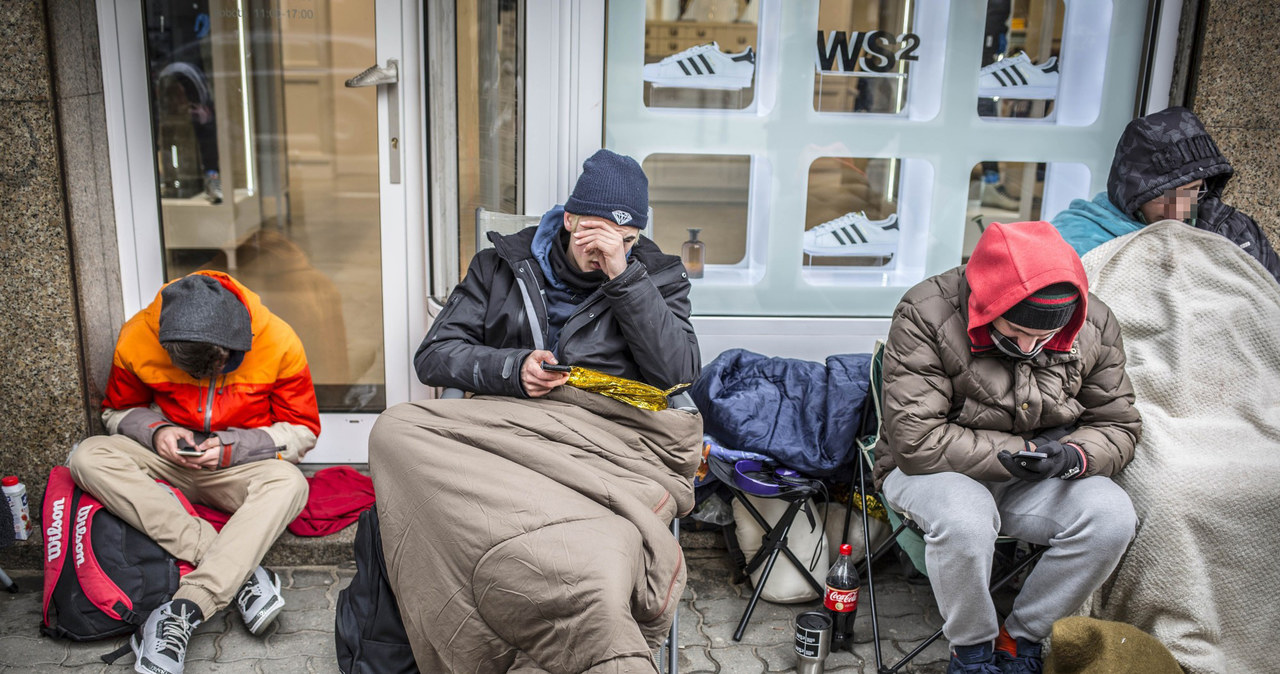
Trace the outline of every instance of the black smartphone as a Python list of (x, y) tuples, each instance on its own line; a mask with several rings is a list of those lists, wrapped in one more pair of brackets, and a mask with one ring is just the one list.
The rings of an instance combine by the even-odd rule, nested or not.
[(1029, 464), (1037, 463), (1047, 457), (1047, 453), (1032, 451), (1020, 451), (1013, 455), (1014, 460), (1022, 467), (1029, 467)]
[(542, 360), (541, 365), (542, 369), (546, 371), (568, 373), (572, 371), (572, 366), (555, 364), (551, 364)]

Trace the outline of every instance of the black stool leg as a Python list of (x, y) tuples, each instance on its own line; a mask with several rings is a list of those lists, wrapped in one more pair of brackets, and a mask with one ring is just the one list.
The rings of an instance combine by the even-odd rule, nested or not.
[(741, 641), (743, 634), (779, 554), (783, 551), (791, 552), (786, 548), (787, 535), (793, 521), (801, 506), (802, 501), (792, 501), (779, 521), (779, 525), (770, 530), (762, 542), (762, 546), (753, 557), (746, 568), (748, 574), (756, 567), (764, 554), (768, 554), (767, 562), (733, 637), (734, 641)]

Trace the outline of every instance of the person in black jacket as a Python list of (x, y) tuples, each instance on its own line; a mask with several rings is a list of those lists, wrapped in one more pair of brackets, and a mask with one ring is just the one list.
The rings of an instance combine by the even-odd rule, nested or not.
[(1104, 242), (1160, 220), (1171, 219), (1226, 237), (1252, 256), (1280, 282), (1280, 260), (1270, 242), (1253, 219), (1223, 202), (1221, 196), (1234, 171), (1198, 118), (1187, 108), (1174, 107), (1133, 120), (1126, 127), (1117, 144), (1106, 192), (1100, 193), (1091, 200), (1077, 199), (1051, 220), (1065, 239), (1081, 255)]
[(701, 369), (699, 346), (690, 321), (689, 280), (679, 257), (664, 254), (650, 239), (639, 236), (648, 219), (648, 180), (636, 160), (602, 149), (587, 159), (569, 201), (546, 212), (538, 226), (510, 235), (488, 234), (495, 247), (476, 253), (461, 284), (455, 288), (415, 354), (414, 365), (420, 380), (427, 385), (458, 388), (478, 394), (538, 397), (567, 382), (569, 374), (544, 370), (542, 363), (581, 366), (665, 389), (695, 381)]

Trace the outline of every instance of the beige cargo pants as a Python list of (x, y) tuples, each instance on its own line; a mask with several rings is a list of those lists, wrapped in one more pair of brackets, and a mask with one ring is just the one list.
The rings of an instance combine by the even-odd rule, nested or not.
[[(81, 442), (68, 459), (68, 465), (76, 484), (100, 500), (110, 511), (157, 542), (167, 552), (198, 567), (182, 578), (175, 597), (195, 601), (207, 619), (230, 602), (285, 527), (303, 510), (309, 492), (306, 479), (295, 465), (281, 460), (266, 460), (218, 470), (193, 470), (172, 463), (125, 435), (94, 436)], [(219, 533), (207, 521), (193, 516), (155, 479), (162, 479), (181, 490), (189, 500), (233, 514)]]

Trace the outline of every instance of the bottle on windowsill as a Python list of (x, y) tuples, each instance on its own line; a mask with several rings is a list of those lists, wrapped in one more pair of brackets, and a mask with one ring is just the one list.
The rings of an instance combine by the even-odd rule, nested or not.
[(703, 278), (705, 255), (705, 244), (697, 239), (701, 228), (689, 228), (690, 239), (682, 244), (681, 258), (691, 279)]

